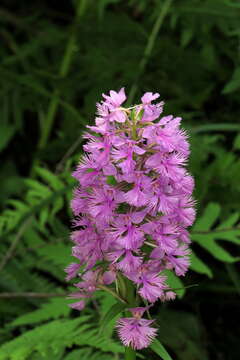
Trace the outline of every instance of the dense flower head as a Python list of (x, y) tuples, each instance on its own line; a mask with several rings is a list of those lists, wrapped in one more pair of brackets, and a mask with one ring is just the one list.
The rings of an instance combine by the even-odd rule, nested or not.
[[(143, 95), (140, 104), (127, 108), (123, 107), (126, 97), (123, 87), (119, 92), (111, 91), (109, 95), (103, 94), (103, 101), (97, 104), (97, 116), (94, 126), (88, 126), (89, 131), (83, 135), (86, 140), (84, 147), (85, 153), (73, 174), (79, 183), (75, 190), (71, 206), (75, 216), (74, 225), (75, 229), (72, 234), (73, 247), (72, 254), (78, 261), (66, 267), (67, 280), (80, 276), (81, 281), (74, 284), (77, 289), (76, 298), (80, 298), (80, 302), (71, 305), (74, 309), (82, 309), (84, 300), (92, 296), (94, 292), (103, 286), (112, 286), (121, 277), (126, 277), (132, 282), (139, 296), (145, 301), (153, 303), (159, 299), (163, 301), (173, 299), (175, 295), (174, 290), (169, 288), (165, 270), (173, 270), (177, 276), (184, 276), (189, 266), (189, 237), (187, 228), (193, 224), (195, 218), (194, 201), (191, 196), (194, 186), (194, 181), (185, 168), (189, 154), (189, 146), (186, 132), (180, 128), (181, 117), (162, 116), (164, 102), (153, 103), (160, 95), (148, 92)], [(118, 325), (121, 338), (125, 344), (138, 348), (144, 347), (155, 334), (154, 329), (150, 330), (151, 320), (131, 318), (121, 320)], [(125, 338), (125, 329), (135, 328), (130, 339)], [(137, 332), (141, 338), (137, 344)]]

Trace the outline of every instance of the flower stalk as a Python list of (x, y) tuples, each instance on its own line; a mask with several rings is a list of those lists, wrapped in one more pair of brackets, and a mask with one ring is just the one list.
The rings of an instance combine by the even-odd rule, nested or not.
[(130, 347), (126, 347), (125, 350), (125, 360), (135, 360), (136, 358), (136, 351)]

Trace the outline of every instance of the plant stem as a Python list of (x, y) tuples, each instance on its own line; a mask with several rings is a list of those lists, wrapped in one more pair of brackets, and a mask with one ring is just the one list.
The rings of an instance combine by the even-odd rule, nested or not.
[(131, 349), (133, 348), (127, 347), (125, 349), (125, 360), (135, 360), (136, 358), (136, 354), (135, 350)]
[(136, 298), (135, 289), (133, 285), (129, 279), (125, 278), (126, 292), (126, 298), (127, 302), (129, 305), (129, 307), (135, 307), (136, 305)]
[[(126, 286), (127, 292), (127, 301), (130, 307), (136, 307), (136, 302), (135, 289), (132, 283), (127, 279), (125, 279)], [(125, 350), (125, 360), (135, 360), (136, 358), (136, 351), (130, 347), (126, 347)], [(129, 315), (131, 315), (130, 311), (126, 313)]]
[(111, 289), (109, 287), (102, 285), (98, 285), (99, 288), (109, 293), (114, 297), (120, 301), (120, 302), (125, 303), (127, 302), (123, 299), (116, 293)]
[(134, 99), (137, 90), (138, 82), (140, 77), (144, 71), (149, 58), (153, 49), (156, 38), (164, 19), (168, 12), (172, 2), (172, 0), (166, 0), (163, 5), (154, 25), (151, 33), (148, 39), (148, 41), (142, 58), (139, 65), (139, 68), (137, 76), (131, 88), (128, 99), (128, 103), (131, 104)]
[[(72, 31), (68, 41), (59, 71), (59, 74), (61, 78), (65, 77), (69, 71), (71, 63), (75, 49), (76, 35), (76, 29), (79, 18), (83, 15), (85, 8), (86, 4), (86, 0), (79, 0), (76, 9), (76, 14), (74, 23)], [(52, 98), (50, 102), (45, 120), (42, 126), (42, 131), (40, 139), (38, 144), (38, 148), (41, 149), (46, 145), (52, 129), (56, 113), (58, 108), (59, 102), (59, 96), (60, 94), (59, 89), (55, 89)]]

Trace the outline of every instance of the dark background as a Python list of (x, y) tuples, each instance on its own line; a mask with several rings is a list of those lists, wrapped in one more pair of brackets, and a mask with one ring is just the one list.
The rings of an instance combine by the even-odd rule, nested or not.
[[(182, 125), (189, 131), (192, 152), (189, 168), (196, 180), (197, 222), (192, 231), (192, 248), (195, 254), (190, 271), (179, 286), (199, 285), (180, 291), (180, 298), (172, 303), (155, 305), (153, 311), (159, 322), (159, 339), (175, 360), (239, 360), (240, 315), (239, 300), (240, 290), (239, 261), (240, 229), (238, 225), (240, 194), (240, 2), (232, 0), (130, 0), (26, 1), (2, 0), (0, 6), (0, 183), (1, 187), (0, 200), (0, 323), (0, 359), (63, 360), (122, 359), (121, 349), (111, 324), (106, 343), (98, 344), (94, 339), (95, 330), (112, 302), (108, 295), (100, 295), (83, 311), (82, 316), (90, 316), (88, 328), (80, 328), (78, 312), (68, 309), (64, 295), (70, 290), (65, 282), (63, 269), (71, 259), (69, 235), (71, 223), (69, 202), (74, 184), (71, 173), (81, 153), (81, 134), (86, 124), (93, 123), (96, 103), (104, 92), (124, 86), (132, 104), (138, 103), (143, 91), (159, 92), (166, 103), (165, 113), (183, 117)], [(147, 359), (161, 359), (149, 349), (141, 353)]]

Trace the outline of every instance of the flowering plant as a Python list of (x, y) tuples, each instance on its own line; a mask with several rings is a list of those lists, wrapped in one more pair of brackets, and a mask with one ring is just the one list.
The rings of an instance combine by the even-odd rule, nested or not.
[(126, 108), (121, 105), (127, 100), (123, 87), (119, 92), (111, 91), (109, 95), (103, 94), (104, 101), (97, 104), (97, 114), (95, 126), (88, 126), (90, 132), (83, 135), (87, 141), (84, 147), (85, 153), (73, 175), (80, 184), (75, 190), (71, 206), (75, 216), (74, 225), (75, 229), (72, 234), (73, 247), (72, 254), (78, 261), (67, 266), (67, 281), (77, 276), (81, 279), (74, 285), (78, 290), (69, 296), (80, 300), (70, 305), (77, 310), (83, 309), (86, 300), (91, 297), (96, 290), (103, 289), (110, 292), (121, 302), (125, 303), (131, 317), (120, 318), (117, 323), (117, 330), (124, 345), (134, 349), (141, 349), (149, 346), (157, 331), (152, 325), (155, 321), (142, 318), (144, 312), (149, 310), (149, 306), (159, 300), (163, 301), (174, 299), (176, 294), (168, 285), (164, 270), (173, 270), (177, 276), (184, 276), (189, 266), (189, 236), (187, 228), (192, 225), (195, 217), (194, 202), (191, 196), (194, 186), (193, 178), (187, 173), (185, 167), (189, 154), (189, 147), (186, 132), (180, 128), (181, 117), (161, 116), (164, 103), (152, 104), (160, 95), (146, 92), (141, 99), (141, 104)]

